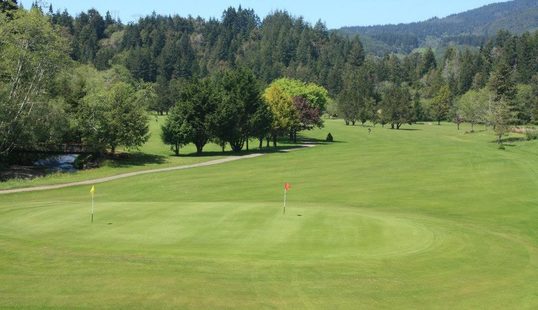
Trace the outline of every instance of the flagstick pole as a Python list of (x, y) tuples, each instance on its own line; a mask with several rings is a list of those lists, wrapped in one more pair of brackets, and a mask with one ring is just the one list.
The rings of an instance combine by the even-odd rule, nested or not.
[(283, 210), (283, 214), (287, 213), (286, 212), (286, 208), (287, 196), (287, 191), (285, 188), (284, 193), (284, 201)]
[(94, 219), (94, 195), (92, 192), (92, 201), (91, 216), (91, 223), (93, 223)]

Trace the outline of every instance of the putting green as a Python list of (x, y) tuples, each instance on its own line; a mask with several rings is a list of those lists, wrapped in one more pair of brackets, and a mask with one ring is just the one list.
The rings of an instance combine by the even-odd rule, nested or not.
[[(279, 308), (505, 308), (532, 309), (538, 307), (538, 197), (535, 190), (538, 183), (538, 143), (522, 142), (501, 151), (496, 148), (489, 133), (465, 134), (450, 126), (417, 126), (417, 131), (394, 131), (376, 128), (370, 136), (364, 127), (344, 127), (340, 122), (329, 121), (325, 130), (308, 133), (319, 139), (331, 131), (340, 142), (289, 153), (277, 153), (216, 166), (146, 175), (97, 185), (95, 224), (89, 224), (89, 187), (75, 187), (58, 190), (0, 196), (0, 285), (0, 308), (192, 308), (196, 309)], [(282, 215), (283, 182), (291, 182), (286, 215)]]
[[(80, 220), (87, 216), (87, 206), (74, 204), (67, 208), (56, 208), (57, 215), (47, 214), (52, 220), (39, 222), (40, 213), (35, 210), (48, 205), (32, 205), (26, 210), (19, 208), (12, 214), (20, 219), (8, 224), (11, 231), (24, 231), (24, 227), (32, 226), (32, 234), (18, 236), (30, 239), (43, 239), (51, 246), (76, 250), (87, 245), (93, 248), (97, 241), (101, 247), (112, 249), (126, 247), (160, 250), (181, 255), (186, 254), (203, 257), (217, 254), (231, 257), (235, 256), (254, 259), (278, 260), (284, 252), (287, 258), (304, 260), (395, 257), (425, 251), (434, 244), (435, 233), (422, 223), (388, 214), (379, 214), (370, 211), (330, 206), (321, 207), (313, 205), (289, 208), (287, 215), (282, 215), (282, 207), (276, 204), (198, 203), (179, 204), (175, 203), (158, 204), (152, 203), (105, 203), (99, 205), (97, 221), (92, 225), (80, 225)], [(58, 243), (53, 242), (60, 226), (77, 237), (67, 244), (63, 238)], [(144, 222), (143, 228), (133, 231), (131, 225)]]

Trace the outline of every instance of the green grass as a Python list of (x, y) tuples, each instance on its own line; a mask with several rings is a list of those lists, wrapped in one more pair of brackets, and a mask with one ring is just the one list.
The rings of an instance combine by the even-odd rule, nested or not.
[[(370, 136), (364, 126), (346, 127), (339, 121), (327, 121), (325, 129), (308, 133), (309, 137), (323, 139), (330, 130), (337, 142), (289, 153), (277, 153), (216, 166), (123, 179), (97, 186), (95, 224), (89, 224), (89, 187), (77, 187), (60, 190), (0, 196), (0, 308), (155, 308), (236, 309), (285, 308), (355, 309), (360, 308), (537, 309), (538, 303), (538, 141), (520, 142), (516, 135), (504, 150), (497, 149), (492, 132), (465, 133), (466, 127), (458, 132), (453, 125), (417, 125), (411, 130), (393, 131), (377, 127)], [(286, 215), (282, 215), (283, 182), (292, 183)]]
[[(222, 153), (220, 146), (210, 143), (204, 148), (204, 154), (197, 156), (195, 145), (188, 145), (181, 149), (179, 157), (175, 156), (168, 146), (164, 145), (160, 138), (161, 125), (163, 124), (166, 116), (158, 116), (152, 115), (150, 123), (150, 140), (138, 150), (121, 150), (118, 152), (129, 153), (127, 158), (115, 160), (105, 160), (99, 168), (80, 171), (73, 173), (62, 173), (52, 174), (42, 177), (29, 180), (21, 179), (15, 179), (4, 182), (0, 182), (0, 190), (35, 186), (73, 182), (92, 179), (136, 171), (175, 166), (186, 165), (208, 161), (221, 158), (226, 156), (235, 155), (228, 146), (225, 153)], [(257, 147), (257, 141), (251, 141), (253, 147)]]

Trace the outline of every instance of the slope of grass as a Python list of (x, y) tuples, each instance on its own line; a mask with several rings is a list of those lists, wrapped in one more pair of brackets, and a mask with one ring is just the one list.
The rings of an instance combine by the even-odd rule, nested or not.
[[(89, 188), (78, 187), (52, 191), (0, 196), (0, 308), (192, 308), (196, 309), (319, 308), (469, 308), (495, 308), (532, 309), (538, 307), (538, 206), (538, 142), (510, 142), (505, 150), (498, 150), (491, 132), (465, 133), (465, 128), (458, 132), (453, 125), (434, 126), (418, 125), (409, 130), (393, 131), (377, 127), (370, 135), (365, 127), (346, 127), (339, 121), (328, 121), (325, 129), (307, 133), (312, 138), (323, 139), (330, 130), (337, 142), (289, 153), (279, 153), (218, 166), (149, 175), (102, 184), (97, 187), (95, 224), (89, 224)], [(286, 215), (282, 215), (283, 182), (292, 183)]]

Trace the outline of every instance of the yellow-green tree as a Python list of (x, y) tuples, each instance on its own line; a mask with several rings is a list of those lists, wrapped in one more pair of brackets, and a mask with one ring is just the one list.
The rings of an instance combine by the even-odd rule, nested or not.
[(448, 85), (444, 85), (433, 99), (432, 106), (433, 111), (435, 118), (439, 125), (442, 120), (446, 119), (447, 116), (450, 109), (452, 100), (452, 96)]
[(273, 120), (271, 128), (271, 134), (275, 148), (277, 144), (277, 137), (285, 134), (290, 131), (292, 127), (297, 125), (299, 121), (299, 115), (294, 107), (292, 97), (283, 90), (279, 85), (272, 84), (264, 91), (263, 98), (270, 108), (271, 112), (273, 115)]
[(305, 83), (298, 80), (286, 78), (281, 78), (273, 82), (265, 91), (263, 96), (265, 101), (270, 107), (273, 114), (273, 124), (271, 133), (274, 145), (276, 145), (276, 137), (289, 134), (291, 139), (296, 141), (298, 131), (323, 126), (321, 115), (331, 100), (327, 90), (323, 87), (313, 83)]

